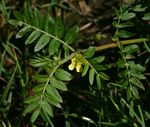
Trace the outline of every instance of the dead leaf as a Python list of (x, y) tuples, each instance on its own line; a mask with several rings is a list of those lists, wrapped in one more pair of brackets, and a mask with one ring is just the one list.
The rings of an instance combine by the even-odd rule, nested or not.
[(81, 13), (84, 15), (90, 15), (91, 10), (90, 6), (88, 6), (84, 0), (80, 0), (82, 1), (79, 1), (79, 5)]

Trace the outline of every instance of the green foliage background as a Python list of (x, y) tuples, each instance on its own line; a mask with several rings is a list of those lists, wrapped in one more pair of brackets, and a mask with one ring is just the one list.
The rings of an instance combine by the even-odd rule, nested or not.
[[(130, 1), (126, 4), (117, 2), (113, 14), (109, 19), (112, 23), (108, 23), (111, 28), (108, 35), (104, 32), (108, 25), (104, 26), (104, 31), (95, 32), (87, 37), (82, 30), (81, 24), (85, 22), (75, 20), (70, 22), (65, 15), (69, 14), (73, 17), (77, 16), (81, 20), (87, 21), (89, 15), (84, 15), (79, 12), (76, 6), (80, 1), (76, 1), (71, 3), (59, 0), (59, 1), (53, 0), (49, 2), (25, 1), (13, 1), (12, 3), (9, 1), (2, 0), (0, 3), (1, 17), (0, 46), (0, 82), (1, 86), (0, 93), (0, 126), (4, 127), (9, 126), (13, 126), (17, 127), (24, 126), (40, 127), (41, 126), (50, 127), (59, 126), (72, 127), (77, 126), (86, 127), (105, 127), (109, 126), (120, 127), (126, 126), (137, 127), (148, 127), (150, 120), (150, 112), (149, 97), (150, 93), (149, 70), (150, 50), (149, 46), (150, 24), (150, 2), (145, 0)], [(111, 43), (101, 43), (108, 38)], [(18, 4), (23, 8), (17, 8)], [(102, 20), (107, 21), (104, 16)], [(95, 43), (85, 43), (90, 41)], [(14, 6), (13, 2), (17, 2)], [(102, 23), (101, 19), (98, 23)]]

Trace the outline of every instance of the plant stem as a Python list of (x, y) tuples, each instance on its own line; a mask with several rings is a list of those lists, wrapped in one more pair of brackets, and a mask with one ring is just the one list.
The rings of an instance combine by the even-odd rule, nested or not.
[[(149, 39), (147, 38), (138, 38), (140, 39), (137, 39), (125, 40), (119, 42), (123, 45), (125, 45), (132, 44), (144, 42), (149, 41)], [(111, 42), (111, 43), (99, 46), (96, 46), (96, 51), (100, 51), (105, 50), (110, 48), (114, 48), (117, 47), (117, 43), (115, 42)]]

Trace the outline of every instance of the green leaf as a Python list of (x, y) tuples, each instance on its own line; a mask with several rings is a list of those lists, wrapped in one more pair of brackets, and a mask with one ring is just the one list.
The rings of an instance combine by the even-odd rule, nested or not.
[(118, 36), (122, 38), (128, 38), (133, 36), (133, 33), (129, 32), (125, 30), (121, 30), (118, 32)]
[(116, 28), (122, 28), (131, 27), (135, 25), (133, 22), (126, 22), (118, 24), (115, 20), (112, 25)]
[(92, 67), (92, 69), (90, 69), (89, 74), (89, 83), (92, 85), (94, 81), (94, 77), (95, 71)]
[(138, 5), (136, 5), (133, 9), (134, 11), (139, 12), (145, 11), (147, 7), (142, 7), (142, 5), (140, 4)]
[(39, 67), (47, 65), (51, 66), (50, 65), (52, 66), (53, 64), (53, 60), (43, 57), (44, 58), (40, 57), (37, 56), (35, 57), (29, 60), (31, 61), (29, 61), (30, 65), (32, 65), (34, 67)]
[(43, 107), (40, 114), (42, 118), (42, 119), (50, 124), (50, 127), (54, 127), (54, 126), (51, 121), (49, 116), (45, 110), (43, 110)]
[(138, 71), (132, 70), (129, 71), (129, 72), (131, 76), (135, 77), (139, 79), (146, 79), (146, 77)]
[(52, 28), (49, 28), (49, 20), (50, 14), (49, 16), (49, 11), (47, 9), (47, 11), (44, 18), (44, 29), (47, 33), (49, 30), (47, 30)]
[(37, 76), (36, 74), (33, 78), (33, 79), (38, 81), (38, 83), (45, 83), (48, 79), (48, 75), (47, 75), (38, 74)]
[(97, 87), (99, 91), (101, 88), (101, 84), (102, 86), (100, 77), (97, 73), (96, 77)]
[(51, 104), (52, 105), (58, 108), (61, 108), (61, 106), (59, 102), (55, 100), (50, 96), (48, 95), (50, 94), (45, 93), (44, 96), (44, 100), (45, 100)]
[(31, 27), (27, 26), (24, 27), (17, 33), (16, 38), (20, 38), (24, 36), (27, 32), (31, 31)]
[(144, 86), (143, 85), (140, 81), (139, 79), (132, 77), (132, 79), (131, 77), (129, 81), (134, 85), (140, 88), (140, 89), (145, 90)]
[(76, 40), (79, 30), (79, 28), (75, 26), (73, 27), (69, 30), (68, 31), (65, 36), (65, 41), (67, 44), (71, 44)]
[(100, 72), (99, 75), (103, 80), (109, 80), (111, 78), (103, 72)]
[(122, 82), (121, 86), (123, 89), (127, 89), (128, 85), (129, 85), (129, 81), (125, 79), (123, 83)]
[(117, 87), (122, 88), (122, 83), (121, 85), (117, 83), (108, 83), (111, 85)]
[(150, 13), (146, 13), (142, 19), (145, 20), (150, 20)]
[(46, 86), (46, 90), (49, 95), (55, 100), (61, 103), (62, 102), (63, 102), (61, 97), (56, 88), (54, 87), (52, 86), (54, 85), (49, 84)]
[(54, 39), (52, 39), (52, 40), (49, 44), (49, 55), (53, 55), (55, 53), (59, 51), (60, 43), (58, 40)]
[(69, 48), (67, 46), (63, 45), (64, 52), (64, 56), (65, 58), (69, 56), (70, 55)]
[(104, 61), (105, 57), (106, 56), (101, 56), (93, 58), (92, 58), (89, 60), (91, 64), (98, 64)]
[(132, 118), (134, 118), (134, 113), (135, 115), (134, 108), (134, 104), (132, 100), (130, 103), (129, 109), (129, 113)]
[(63, 81), (70, 81), (72, 79), (72, 75), (68, 72), (62, 69), (57, 69), (55, 72), (55, 76), (59, 79)]
[(54, 87), (58, 89), (63, 91), (67, 91), (67, 88), (65, 83), (59, 80), (54, 77), (51, 77), (50, 81), (53, 87)]
[(116, 63), (118, 68), (125, 68), (125, 61), (121, 59), (122, 60), (118, 60)]
[(139, 93), (136, 87), (134, 86), (132, 86), (130, 87), (132, 95), (130, 95), (136, 97), (134, 98), (139, 98)]
[(11, 48), (8, 44), (2, 43), (3, 46), (9, 55), (15, 60), (15, 56), (12, 50), (11, 49)]
[(133, 70), (133, 69), (136, 70), (141, 71), (139, 72), (144, 72), (145, 71), (145, 67), (144, 67), (139, 64), (135, 64), (134, 61), (129, 61), (128, 63), (130, 68)]
[(149, 119), (150, 119), (150, 113), (146, 111), (145, 112), (145, 116)]
[(127, 90), (127, 100), (130, 100), (132, 97), (132, 93), (131, 88), (132, 90), (131, 86), (130, 84), (130, 86)]
[(52, 108), (48, 102), (44, 100), (43, 100), (41, 104), (42, 109), (50, 116), (53, 117), (53, 112)]
[(40, 92), (42, 92), (45, 86), (45, 84), (41, 84), (36, 86), (31, 90), (35, 93)]
[(32, 43), (37, 39), (40, 37), (41, 34), (42, 33), (36, 30), (35, 31), (34, 30), (26, 40), (25, 43), (27, 45)]
[(93, 57), (96, 51), (95, 47), (91, 46), (84, 52), (83, 56), (84, 55), (86, 59), (90, 59), (89, 58)]
[(34, 102), (39, 101), (40, 97), (40, 96), (41, 95), (37, 94), (33, 96), (30, 96), (30, 97), (26, 99), (24, 103), (25, 103), (29, 104)]
[(13, 20), (9, 20), (8, 22), (12, 25), (17, 26), (17, 25), (22, 26), (22, 22), (21, 21)]
[(31, 116), (30, 120), (33, 124), (35, 122), (40, 112), (39, 109), (36, 109)]
[(24, 112), (24, 114), (32, 112), (32, 111), (38, 107), (38, 102), (34, 102), (34, 103), (29, 104), (26, 108)]
[(25, 19), (28, 24), (35, 25), (34, 22), (33, 16), (32, 13), (31, 7), (27, 7), (29, 8), (25, 8), (24, 11), (24, 15)]
[(82, 77), (86, 75), (88, 71), (89, 67), (89, 66), (88, 62), (87, 64), (85, 64), (83, 69), (82, 72)]
[(128, 20), (134, 18), (136, 16), (135, 13), (130, 13), (127, 11), (125, 11), (121, 16), (121, 20)]
[(37, 8), (34, 8), (34, 14), (33, 14), (35, 26), (38, 28), (40, 28), (40, 14)]
[(130, 54), (135, 52), (139, 52), (140, 50), (138, 45), (134, 44), (133, 45), (129, 45), (124, 47), (123, 52)]
[(57, 17), (55, 20), (54, 27), (54, 35), (59, 38), (63, 38), (62, 37), (64, 34), (64, 27), (61, 19)]
[(24, 16), (17, 11), (14, 11), (13, 14), (15, 18), (19, 21), (24, 21)]
[(35, 46), (34, 51), (37, 52), (44, 48), (50, 41), (50, 36), (49, 36), (45, 34), (43, 35), (42, 35)]

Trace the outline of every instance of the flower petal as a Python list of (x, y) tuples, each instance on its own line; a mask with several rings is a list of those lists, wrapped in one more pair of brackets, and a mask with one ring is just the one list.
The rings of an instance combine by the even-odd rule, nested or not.
[(75, 68), (75, 64), (72, 63), (68, 66), (69, 70), (73, 70)]
[(82, 65), (79, 63), (77, 63), (76, 67), (76, 71), (78, 72), (82, 71), (81, 70)]

